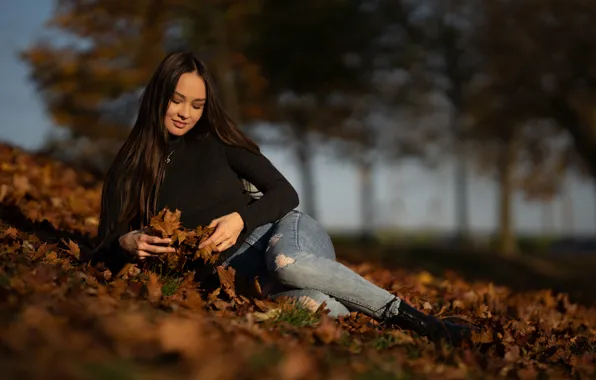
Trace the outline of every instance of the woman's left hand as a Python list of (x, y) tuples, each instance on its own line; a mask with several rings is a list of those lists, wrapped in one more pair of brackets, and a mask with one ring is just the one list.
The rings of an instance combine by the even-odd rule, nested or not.
[(212, 235), (199, 246), (200, 249), (214, 243), (216, 246), (213, 251), (222, 252), (236, 244), (237, 239), (244, 227), (244, 222), (241, 216), (236, 212), (232, 213), (213, 220), (208, 227), (212, 228), (216, 228)]

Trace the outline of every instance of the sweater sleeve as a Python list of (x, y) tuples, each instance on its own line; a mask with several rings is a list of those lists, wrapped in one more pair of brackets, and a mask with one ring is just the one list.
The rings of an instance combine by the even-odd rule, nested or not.
[(245, 231), (249, 231), (261, 225), (278, 220), (293, 209), (298, 206), (299, 200), (297, 192), (289, 182), (264, 155), (254, 153), (244, 148), (225, 145), (224, 149), (231, 168), (244, 179), (252, 183), (263, 195), (257, 200), (237, 211), (244, 221)]

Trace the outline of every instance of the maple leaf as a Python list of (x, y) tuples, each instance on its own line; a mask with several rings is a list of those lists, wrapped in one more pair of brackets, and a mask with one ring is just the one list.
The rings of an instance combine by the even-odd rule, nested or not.
[(185, 231), (177, 230), (175, 231), (174, 231), (172, 240), (175, 242), (177, 242), (179, 244), (183, 243), (185, 239), (189, 236), (189, 233)]
[(47, 243), (42, 243), (35, 252), (31, 252), (28, 256), (30, 260), (35, 261), (40, 259), (46, 255), (53, 247), (55, 250), (55, 246), (51, 246)]
[(219, 253), (213, 253), (213, 251), (216, 247), (215, 243), (197, 250), (195, 253), (194, 258), (197, 259), (201, 258), (202, 259), (207, 263), (211, 263), (212, 264), (216, 262), (219, 256)]
[(123, 266), (123, 268), (118, 273), (116, 277), (119, 278), (128, 279), (136, 276), (141, 272), (137, 265), (137, 264), (132, 263), (128, 263)]
[(177, 230), (180, 226), (180, 218), (181, 214), (180, 210), (176, 210), (173, 212), (167, 209), (163, 209), (157, 215), (152, 217), (150, 223), (150, 227), (154, 229), (155, 231), (160, 232), (162, 237), (168, 237), (173, 235), (175, 230)]
[(77, 260), (80, 260), (80, 247), (76, 243), (69, 239), (68, 243), (63, 240), (61, 241), (68, 246), (68, 248), (67, 252), (73, 257)]

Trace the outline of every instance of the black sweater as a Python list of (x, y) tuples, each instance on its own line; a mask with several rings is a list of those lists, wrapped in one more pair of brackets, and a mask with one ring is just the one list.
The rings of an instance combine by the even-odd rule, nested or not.
[[(193, 229), (200, 225), (207, 225), (214, 219), (238, 211), (244, 222), (244, 227), (235, 245), (222, 253), (220, 257), (225, 257), (237, 250), (244, 241), (256, 227), (279, 219), (298, 205), (298, 195), (293, 187), (265, 156), (252, 153), (246, 149), (227, 145), (211, 134), (200, 136), (190, 135), (172, 139), (169, 144), (170, 162), (166, 164), (165, 177), (158, 195), (157, 212), (166, 207), (173, 211), (177, 209), (181, 211), (181, 223), (186, 228)], [(97, 261), (104, 261), (112, 271), (118, 271), (127, 260), (118, 242), (119, 236), (139, 226), (128, 226), (112, 233), (106, 248), (96, 254)], [(257, 201), (245, 191), (241, 177), (252, 183), (263, 195)]]

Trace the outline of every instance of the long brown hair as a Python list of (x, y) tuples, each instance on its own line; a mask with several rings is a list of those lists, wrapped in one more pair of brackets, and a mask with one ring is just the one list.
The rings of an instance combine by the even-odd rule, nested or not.
[(214, 134), (225, 144), (243, 147), (256, 154), (260, 154), (260, 150), (256, 143), (241, 131), (225, 111), (220, 101), (211, 76), (204, 63), (191, 52), (177, 51), (166, 56), (157, 68), (142, 94), (140, 108), (134, 127), (116, 156), (106, 176), (103, 187), (101, 209), (98, 232), (101, 247), (117, 231), (129, 226), (140, 228), (148, 224), (152, 215), (157, 212), (157, 195), (164, 177), (165, 165), (169, 135), (164, 123), (164, 118), (180, 77), (184, 73), (196, 72), (205, 82), (207, 99), (202, 117), (188, 134), (197, 136), (199, 131), (207, 131)]

